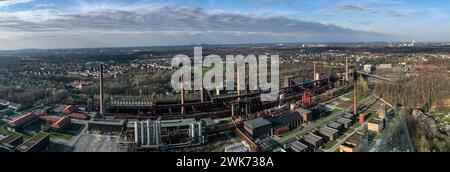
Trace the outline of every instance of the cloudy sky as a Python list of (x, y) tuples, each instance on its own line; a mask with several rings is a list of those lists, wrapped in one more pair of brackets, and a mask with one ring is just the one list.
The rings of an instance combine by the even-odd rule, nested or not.
[(0, 49), (48, 48), (99, 47), (132, 46), (180, 45), (206, 43), (211, 44), (309, 42), (313, 41), (326, 42), (385, 41), (450, 41), (450, 2), (446, 0), (330, 0), (0, 0)]

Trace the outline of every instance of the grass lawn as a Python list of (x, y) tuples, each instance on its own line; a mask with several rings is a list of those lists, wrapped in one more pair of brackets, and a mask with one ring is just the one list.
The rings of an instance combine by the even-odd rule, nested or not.
[(345, 133), (345, 134), (349, 134), (353, 132), (355, 129), (356, 128), (351, 127), (353, 128), (349, 128)]
[(57, 132), (51, 132), (50, 135), (51, 138), (57, 138), (59, 139), (68, 140), (68, 141), (72, 139), (73, 135), (65, 133)]
[(336, 140), (332, 141), (331, 141), (327, 143), (324, 145), (323, 149), (329, 149), (335, 145), (336, 145), (338, 141)]
[(83, 124), (79, 124), (73, 123), (69, 125), (66, 130), (74, 132), (77, 132), (81, 130), (84, 126)]
[[(354, 98), (354, 96), (353, 91), (351, 92), (350, 92), (344, 95), (344, 99), (345, 98), (351, 99), (349, 100), (353, 102)], [(359, 94), (357, 94), (357, 101), (360, 102), (363, 98), (364, 100), (365, 95)]]
[(0, 124), (0, 134), (7, 136), (11, 134), (13, 133), (9, 131), (8, 132), (7, 128), (5, 124)]
[(344, 103), (340, 103), (340, 104), (336, 106), (339, 108), (346, 109), (352, 106), (353, 106), (353, 104), (346, 102), (342, 102)]

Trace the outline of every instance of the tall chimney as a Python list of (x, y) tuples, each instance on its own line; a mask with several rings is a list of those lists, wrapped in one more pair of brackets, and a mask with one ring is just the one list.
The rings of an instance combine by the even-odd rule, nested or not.
[(238, 101), (240, 101), (240, 91), (241, 93), (240, 86), (240, 72), (238, 68), (237, 73), (237, 91)]
[(345, 72), (345, 81), (348, 82), (349, 80), (349, 71), (348, 60), (348, 56), (346, 56)]
[(357, 84), (356, 73), (352, 74), (354, 75), (354, 82), (353, 80), (354, 84), (354, 115), (358, 115), (357, 112), (357, 89), (356, 91), (357, 87)]
[(104, 116), (104, 79), (103, 72), (104, 74), (103, 68), (103, 64), (101, 64), (100, 69), (100, 103), (99, 101), (100, 105), (100, 118), (103, 118)]
[(181, 86), (180, 91), (181, 105), (182, 105), (181, 108), (181, 114), (184, 114), (185, 110), (184, 105), (184, 75), (182, 75), (181, 78)]
[(203, 103), (205, 100), (204, 90), (202, 87), (200, 91), (199, 90), (200, 96), (200, 101)]

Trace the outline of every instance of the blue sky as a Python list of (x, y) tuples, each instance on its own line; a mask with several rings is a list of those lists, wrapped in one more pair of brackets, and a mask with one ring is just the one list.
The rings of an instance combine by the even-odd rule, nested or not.
[(179, 45), (204, 43), (215, 44), (281, 42), (308, 42), (312, 41), (335, 42), (370, 41), (450, 41), (450, 2), (445, 0), (308, 0), (0, 0), (0, 49), (43, 48), (96, 47), (126, 46)]

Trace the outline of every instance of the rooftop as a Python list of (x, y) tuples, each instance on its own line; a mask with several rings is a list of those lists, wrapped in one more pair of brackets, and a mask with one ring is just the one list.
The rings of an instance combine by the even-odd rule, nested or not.
[(279, 125), (286, 125), (295, 121), (303, 120), (299, 112), (289, 112), (274, 118), (269, 119), (269, 120), (272, 124), (276, 126)]
[(368, 122), (374, 124), (378, 124), (382, 123), (382, 120), (377, 118), (374, 118)]
[(31, 138), (25, 142), (23, 144), (19, 145), (17, 149), (22, 152), (26, 152), (36, 144), (43, 140), (45, 138), (49, 136), (49, 134), (44, 132), (41, 132)]
[(124, 125), (124, 121), (89, 121), (89, 124), (93, 124), (106, 125)]
[(321, 127), (319, 130), (326, 133), (333, 134), (338, 133), (338, 130), (331, 128), (327, 126), (323, 126), (325, 127)]
[(249, 120), (244, 122), (244, 125), (248, 126), (252, 128), (259, 128), (265, 126), (273, 124), (269, 121), (263, 118), (255, 118), (257, 119)]
[(308, 146), (302, 143), (297, 140), (294, 141), (289, 143), (288, 142), (288, 146), (292, 149), (297, 152), (300, 152), (308, 148)]
[(312, 133), (310, 133), (304, 137), (307, 138), (316, 142), (322, 140), (322, 138)]
[(351, 122), (351, 120), (346, 118), (341, 118), (336, 121), (337, 122), (343, 124)]
[(348, 145), (350, 145), (354, 146), (359, 144), (363, 139), (364, 135), (359, 134), (355, 133), (357, 134), (353, 134), (345, 143)]
[(23, 134), (16, 133), (14, 133), (5, 138), (1, 140), (0, 139), (0, 143), (6, 143), (8, 144), (17, 139), (23, 136), (21, 135)]
[(343, 124), (335, 122), (331, 122), (327, 125), (331, 128), (336, 129), (342, 126)]

